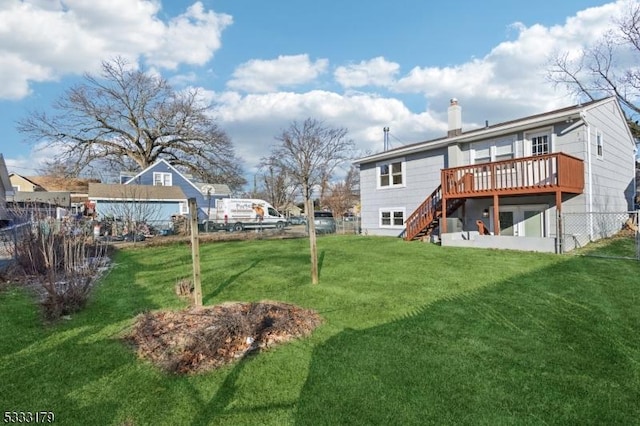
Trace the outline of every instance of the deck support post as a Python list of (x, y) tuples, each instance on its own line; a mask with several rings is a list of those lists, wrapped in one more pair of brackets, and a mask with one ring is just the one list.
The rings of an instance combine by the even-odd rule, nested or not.
[(494, 235), (500, 235), (499, 211), (499, 198), (497, 194), (494, 194), (493, 199), (493, 217), (494, 231)]
[(446, 215), (447, 209), (447, 199), (444, 197), (442, 197), (442, 210), (441, 221), (442, 227), (441, 225), (440, 233), (441, 235), (447, 232), (447, 219)]
[(556, 211), (557, 215), (556, 222), (556, 253), (561, 255), (563, 248), (562, 240), (563, 238), (562, 209), (562, 191), (556, 191), (555, 196)]

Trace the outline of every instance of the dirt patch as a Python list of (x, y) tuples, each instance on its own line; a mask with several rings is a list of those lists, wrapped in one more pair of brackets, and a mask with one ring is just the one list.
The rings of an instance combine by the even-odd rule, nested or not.
[(164, 370), (180, 374), (186, 374), (207, 371), (235, 361), (254, 351), (263, 350), (277, 344), (308, 335), (323, 322), (321, 317), (314, 311), (279, 302), (266, 302), (242, 303), (236, 302), (201, 308), (190, 308), (180, 311), (160, 311), (144, 313), (137, 317), (132, 332), (125, 338), (134, 345), (139, 356), (150, 361)]

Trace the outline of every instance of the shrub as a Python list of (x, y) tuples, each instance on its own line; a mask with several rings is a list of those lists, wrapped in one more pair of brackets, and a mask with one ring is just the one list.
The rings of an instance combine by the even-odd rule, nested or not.
[(48, 216), (30, 214), (31, 220), (21, 227), (21, 231), (16, 236), (12, 254), (18, 267), (25, 276), (36, 282), (36, 288), (41, 297), (44, 316), (50, 320), (78, 311), (84, 307), (88, 299), (92, 284), (102, 268), (107, 264), (106, 244), (95, 240), (91, 220), (77, 220), (66, 217), (60, 221)]

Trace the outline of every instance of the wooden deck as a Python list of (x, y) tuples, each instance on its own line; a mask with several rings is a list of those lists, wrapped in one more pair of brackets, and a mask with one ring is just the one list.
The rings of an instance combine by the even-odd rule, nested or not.
[(584, 188), (584, 165), (582, 160), (564, 153), (555, 153), (543, 155), (519, 158), (495, 162), (472, 165), (446, 169), (442, 169), (442, 198), (465, 198), (515, 195), (520, 196), (534, 194), (559, 192), (577, 194), (582, 193)]
[(519, 158), (495, 162), (478, 164), (445, 169), (441, 170), (441, 185), (406, 219), (404, 237), (408, 241), (430, 235), (440, 219), (445, 219), (442, 232), (446, 232), (446, 217), (451, 214), (469, 198), (493, 198), (494, 214), (494, 223), (498, 223), (499, 198), (505, 196), (523, 196), (539, 194), (554, 194), (558, 211), (561, 211), (562, 193), (579, 194), (584, 191), (584, 162), (580, 159), (561, 152), (543, 155)]

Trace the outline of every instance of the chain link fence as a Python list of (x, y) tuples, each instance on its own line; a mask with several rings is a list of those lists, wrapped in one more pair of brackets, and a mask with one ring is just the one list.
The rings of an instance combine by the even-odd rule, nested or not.
[(11, 225), (0, 229), (0, 262), (9, 260), (15, 258), (16, 251), (15, 247), (21, 240), (29, 235), (32, 225), (29, 221), (24, 223), (12, 224)]
[(598, 212), (576, 213), (562, 213), (562, 220), (563, 228), (562, 241), (563, 253), (592, 256), (640, 260), (639, 210), (629, 212)]

